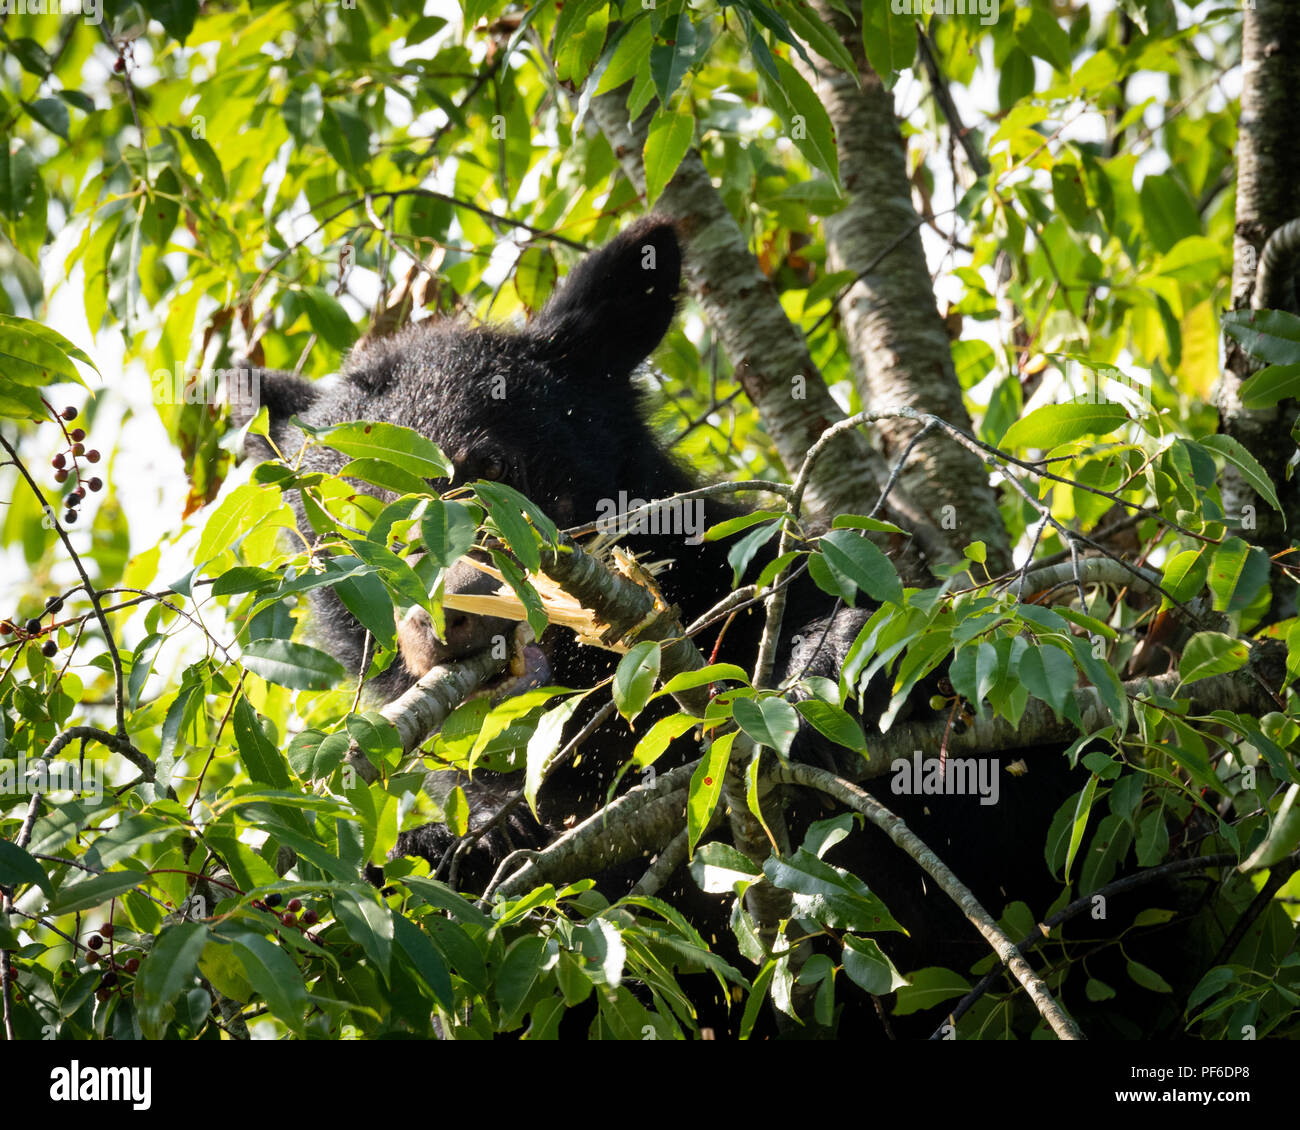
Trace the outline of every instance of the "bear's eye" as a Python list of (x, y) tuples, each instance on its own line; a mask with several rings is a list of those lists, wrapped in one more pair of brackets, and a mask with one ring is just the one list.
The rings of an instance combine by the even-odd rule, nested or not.
[(490, 481), (500, 480), (505, 473), (505, 467), (503, 462), (499, 459), (495, 457), (488, 457), (484, 462), (481, 470), (480, 477)]

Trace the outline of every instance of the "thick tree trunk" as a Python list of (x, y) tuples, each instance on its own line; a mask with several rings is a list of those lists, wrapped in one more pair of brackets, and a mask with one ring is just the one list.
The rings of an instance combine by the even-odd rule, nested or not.
[[(761, 272), (741, 230), (718, 193), (698, 153), (690, 151), (667, 186), (655, 207), (679, 221), (691, 245), (686, 265), (688, 281), (722, 341), (787, 470), (795, 476), (809, 450), (826, 428), (846, 417), (831, 396), (798, 328), (789, 321), (770, 282)], [(843, 446), (819, 464), (806, 497), (809, 512), (827, 519), (836, 514), (870, 510), (888, 476), (889, 468), (860, 432), (841, 438)], [(590, 111), (616, 153), (627, 178), (644, 192), (643, 148), (650, 115), (631, 125), (625, 108), (625, 89), (593, 98)], [(907, 528), (924, 520), (924, 513), (906, 491), (895, 488), (890, 497), (891, 517)], [(914, 564), (907, 573), (919, 578)]]
[[(1238, 309), (1262, 304), (1254, 292), (1257, 267), (1266, 239), (1283, 224), (1300, 216), (1300, 146), (1296, 145), (1294, 97), (1300, 86), (1300, 5), (1291, 0), (1259, 0), (1244, 12), (1243, 75), (1238, 150), (1236, 235), (1234, 250), (1233, 305)], [(1266, 409), (1248, 410), (1241, 405), (1240, 385), (1252, 372), (1252, 361), (1231, 339), (1226, 346), (1226, 367), (1217, 393), (1222, 432), (1237, 439), (1258, 459), (1277, 487), (1284, 513), (1279, 514), (1259, 498), (1233, 467), (1226, 468), (1221, 486), (1226, 515), (1247, 521), (1243, 536), (1273, 555), (1287, 548), (1300, 529), (1300, 478), (1286, 479), (1286, 466), (1296, 450), (1290, 434), (1300, 406), (1292, 399)], [(1295, 611), (1295, 592), (1276, 584), (1271, 618), (1283, 618)], [(1300, 314), (1296, 306), (1293, 274), (1266, 300)]]
[[(937, 310), (907, 176), (906, 149), (895, 114), (892, 96), (866, 60), (860, 34), (851, 20), (823, 0), (813, 0), (813, 11), (835, 31), (858, 65), (858, 80), (813, 53), (815, 71), (796, 56), (794, 61), (817, 93), (834, 125), (846, 206), (824, 220), (830, 270), (850, 270), (860, 275), (839, 303), (856, 384), (865, 410), (878, 410), (902, 404), (937, 416), (968, 431), (972, 430), (952, 361), (948, 336)], [(1011, 566), (1010, 546), (989, 476), (975, 455), (934, 431), (914, 446), (900, 481), (959, 549), (974, 539), (987, 543), (989, 570), (998, 574)], [(918, 430), (914, 423), (902, 419), (881, 422), (875, 435), (891, 463)]]

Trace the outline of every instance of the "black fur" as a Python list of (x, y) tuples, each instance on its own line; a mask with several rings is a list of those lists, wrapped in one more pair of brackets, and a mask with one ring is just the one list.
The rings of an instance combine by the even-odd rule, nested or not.
[[(664, 335), (676, 312), (682, 261), (672, 223), (653, 217), (641, 221), (580, 263), (536, 321), (518, 332), (441, 321), (423, 322), (392, 337), (359, 345), (331, 388), (272, 373), (262, 383), (274, 440), (286, 453), (298, 449), (302, 435), (287, 423), (293, 413), (315, 426), (357, 419), (400, 422), (430, 438), (454, 461), (457, 483), (492, 474), (529, 496), (563, 528), (594, 520), (601, 500), (627, 495), (649, 501), (694, 486), (693, 478), (660, 449), (646, 423), (632, 374)], [(941, 854), (954, 861), (995, 915), (1022, 887), (1043, 891), (1042, 845), (1047, 822), (1070, 788), (1062, 773), (1036, 765), (1025, 786), (1003, 776), (1003, 803), (989, 810), (968, 796), (902, 801), (903, 815)], [(879, 834), (866, 833), (835, 849), (830, 859), (861, 873), (914, 935), (911, 952), (899, 948), (898, 936), (881, 941), (916, 964), (987, 952), (984, 944), (918, 869)], [(542, 792), (542, 829), (523, 813), (469, 855), (460, 874), (467, 888), (483, 883), (506, 851), (546, 837), (572, 817), (583, 818), (598, 807), (634, 739), (618, 720), (588, 742), (580, 765), (559, 773)], [(839, 608), (805, 579), (792, 588), (776, 670), (835, 676), (866, 615), (860, 610)], [(629, 549), (675, 560), (662, 585), (688, 622), (720, 600), (732, 586), (726, 544), (688, 545), (683, 537), (640, 535), (619, 539)], [(543, 642), (557, 684), (583, 688), (609, 673), (615, 660), (607, 653), (575, 646), (570, 633), (551, 628)], [(328, 588), (313, 593), (315, 633), (355, 671), (360, 665), (364, 632)], [(751, 669), (762, 624), (762, 613), (750, 609), (727, 628), (718, 657)], [(439, 861), (452, 841), (445, 828), (433, 826), (404, 834), (398, 848)], [(472, 827), (491, 817), (506, 790), (479, 775), (469, 787)], [(840, 765), (848, 755), (810, 732), (801, 735), (793, 756)], [(381, 696), (392, 698), (422, 674), (398, 661), (378, 685)], [(324, 448), (312, 448), (306, 467), (337, 471), (344, 458)], [(725, 504), (707, 502), (707, 526), (737, 512)], [(716, 627), (696, 640), (707, 657), (716, 642)], [(478, 575), (469, 569), (448, 579), (449, 592)], [(807, 816), (827, 814), (819, 800), (806, 805)], [(436, 643), (450, 659), (456, 647)]]

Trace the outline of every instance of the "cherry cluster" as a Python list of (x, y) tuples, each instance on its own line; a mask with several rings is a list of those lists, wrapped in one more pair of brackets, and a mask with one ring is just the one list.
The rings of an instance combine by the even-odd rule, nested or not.
[[(283, 901), (282, 895), (272, 891), (261, 900), (253, 900), (251, 904), (254, 909), (264, 910), (276, 915), (282, 925), (297, 928), (305, 933), (305, 928), (313, 926), (320, 920), (316, 911), (310, 908), (304, 909), (301, 900), (297, 898), (290, 899), (282, 913), (278, 909)], [(307, 935), (309, 941), (319, 942), (315, 936)]]
[[(123, 994), (127, 991), (123, 986), (122, 975), (133, 977), (139, 969), (140, 959), (135, 955), (120, 961), (115, 954), (111, 944), (115, 930), (113, 922), (106, 922), (86, 939), (84, 961), (88, 967), (103, 965), (109, 966), (102, 975), (95, 997), (102, 1003), (106, 1003), (114, 993)], [(61, 974), (66, 979), (73, 976), (73, 971), (65, 967)], [(102, 952), (106, 941), (110, 943), (109, 952)]]
[[(16, 633), (20, 639), (34, 640), (45, 631), (40, 617), (33, 617), (21, 625), (14, 620), (7, 619), (0, 621), (0, 637), (6, 637)], [(55, 615), (64, 607), (63, 597), (52, 596), (46, 599), (44, 614)], [(52, 658), (58, 653), (58, 645), (52, 637), (46, 640), (41, 649), (44, 656)]]
[(99, 450), (85, 448), (86, 431), (77, 426), (69, 430), (65, 425), (78, 417), (78, 409), (70, 405), (57, 414), (67, 442), (65, 450), (54, 455), (51, 460), (55, 481), (61, 484), (66, 482), (71, 476), (75, 476), (74, 486), (64, 497), (65, 511), (62, 518), (66, 525), (74, 524), (78, 517), (78, 510), (88, 491), (97, 492), (103, 488), (103, 482), (99, 477), (84, 475), (79, 461), (84, 458), (87, 464), (97, 464), (101, 457)]

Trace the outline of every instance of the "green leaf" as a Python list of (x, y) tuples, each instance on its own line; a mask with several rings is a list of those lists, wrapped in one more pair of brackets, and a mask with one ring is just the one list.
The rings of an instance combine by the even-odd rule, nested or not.
[(820, 538), (818, 544), (829, 568), (840, 577), (847, 580), (879, 603), (889, 601), (901, 604), (903, 597), (902, 585), (895, 566), (874, 544), (850, 530), (831, 530)]
[(50, 903), (50, 913), (60, 915), (99, 906), (137, 887), (148, 879), (147, 872), (128, 870), (110, 872), (61, 888)]
[(343, 665), (331, 656), (311, 646), (278, 639), (263, 639), (250, 642), (243, 650), (242, 661), (244, 666), (269, 682), (297, 690), (327, 690), (346, 678), (347, 672)]
[(787, 757), (799, 727), (799, 715), (791, 704), (780, 696), (768, 696), (760, 698), (737, 698), (733, 705), (733, 716), (738, 726), (756, 743), (776, 750), (782, 758)]
[(413, 429), (386, 422), (353, 421), (326, 428), (312, 429), (313, 439), (354, 458), (383, 460), (425, 479), (449, 478), (453, 472), (452, 464), (434, 443)]
[(694, 136), (695, 118), (690, 112), (671, 113), (661, 106), (652, 119), (644, 148), (644, 163), (647, 205), (653, 204), (659, 197), (690, 149)]
[(831, 929), (849, 929), (861, 932), (898, 931), (902, 928), (879, 899), (856, 877), (827, 863), (805, 849), (801, 848), (784, 858), (770, 857), (763, 865), (764, 874), (774, 885), (795, 893), (793, 916), (812, 919)]
[(795, 710), (819, 732), (834, 742), (868, 757), (868, 750), (861, 726), (850, 714), (841, 707), (818, 699), (809, 699), (795, 703)]
[(339, 470), (338, 475), (343, 478), (356, 479), (391, 491), (397, 494), (428, 494), (430, 489), (428, 482), (403, 468), (383, 459), (364, 458), (350, 461)]
[(1271, 364), (1290, 366), (1300, 362), (1300, 317), (1285, 311), (1243, 309), (1225, 313), (1221, 320), (1224, 333), (1239, 343), (1251, 356)]
[(392, 913), (394, 939), (400, 951), (416, 974), (420, 983), (428, 988), (441, 1007), (449, 1011), (455, 1008), (455, 1000), (449, 971), (445, 962), (426, 934), (402, 914)]
[(260, 524), (270, 515), (284, 505), (279, 490), (263, 488), (252, 483), (244, 483), (231, 492), (208, 519), (194, 556), (194, 562), (205, 563), (226, 552), (244, 536)]
[(1241, 870), (1246, 871), (1272, 866), (1282, 861), (1300, 846), (1300, 785), (1292, 783), (1289, 787), (1271, 822), (1267, 836), (1241, 866)]
[(730, 731), (713, 741), (708, 752), (701, 760), (692, 775), (688, 799), (687, 812), (689, 849), (692, 853), (700, 838), (707, 829), (721, 793), (723, 781), (736, 731)]
[(1213, 598), (1212, 605), (1215, 611), (1236, 612), (1250, 605), (1263, 585), (1267, 582), (1270, 572), (1270, 563), (1266, 554), (1236, 536), (1228, 538), (1215, 549), (1209, 566), (1207, 579)]
[(134, 992), (142, 1032), (146, 1039), (162, 1039), (174, 1014), (173, 1001), (194, 984), (200, 956), (209, 939), (209, 930), (204, 924), (197, 922), (183, 922), (165, 927), (158, 936), (153, 947), (142, 961), (135, 981)]
[(678, 712), (658, 720), (638, 742), (633, 752), (632, 760), (635, 767), (643, 769), (653, 763), (668, 747), (670, 743), (699, 724), (700, 720), (690, 715)]
[(473, 546), (477, 528), (471, 509), (461, 502), (434, 499), (430, 501), (421, 520), (421, 533), (426, 551), (438, 566), (446, 569)]
[(359, 943), (377, 972), (388, 982), (394, 931), (393, 916), (386, 907), (374, 898), (348, 890), (339, 890), (334, 893), (332, 907), (336, 918), (351, 938)]
[(655, 695), (656, 698), (695, 688), (712, 682), (733, 681), (749, 685), (749, 675), (741, 668), (731, 663), (716, 663), (688, 671), (682, 672), (668, 680)]
[(766, 102), (781, 120), (790, 138), (806, 159), (839, 187), (838, 153), (836, 147), (834, 129), (827, 112), (820, 99), (800, 73), (784, 59), (774, 56), (773, 61), (778, 77), (774, 82), (763, 68), (758, 73)]
[(1173, 989), (1156, 971), (1130, 958), (1127, 964), (1128, 974), (1133, 981), (1144, 988), (1161, 993), (1172, 993)]
[(903, 1016), (926, 1010), (955, 997), (963, 996), (972, 989), (969, 981), (953, 971), (942, 967), (926, 967), (909, 973), (910, 984), (899, 989), (894, 1010), (895, 1015)]
[(1300, 399), (1300, 361), (1291, 364), (1270, 366), (1250, 377), (1240, 386), (1239, 395), (1245, 407), (1251, 409), (1270, 407), (1286, 399)]
[[(694, 59), (696, 50), (696, 33), (688, 12), (680, 11), (666, 17), (649, 52), (649, 70), (654, 82), (661, 106), (666, 107)], [(652, 195), (647, 191), (648, 202), (657, 197), (658, 193)]]
[(847, 934), (843, 938), (841, 956), (845, 972), (851, 979), (868, 993), (878, 996), (890, 994), (908, 983), (873, 939)]
[(28, 884), (33, 884), (41, 888), (48, 897), (53, 895), (53, 887), (43, 867), (23, 848), (8, 840), (0, 839), (0, 885), (11, 889)]
[(1199, 445), (1223, 456), (1226, 461), (1236, 467), (1253, 490), (1276, 510), (1281, 511), (1281, 506), (1273, 483), (1261, 465), (1239, 441), (1228, 435), (1214, 434), (1197, 441)]
[(661, 654), (659, 642), (655, 641), (644, 641), (633, 646), (621, 660), (614, 677), (612, 688), (613, 699), (621, 715), (630, 723), (644, 708), (652, 692), (659, 675)]
[[(0, 367), (5, 377), (20, 384), (36, 388), (66, 380), (87, 387), (72, 360), (96, 368), (84, 351), (50, 328), (25, 318), (0, 313)], [(2, 210), (4, 186), (0, 184), (0, 210)], [(0, 167), (0, 181), (4, 170)]]
[(1129, 417), (1123, 406), (1107, 403), (1046, 404), (1014, 423), (1003, 436), (998, 446), (1005, 449), (1019, 449), (1030, 448), (1048, 450), (1086, 436), (1106, 436), (1128, 422)]
[(285, 765), (284, 755), (269, 741), (262, 729), (257, 714), (247, 700), (241, 696), (235, 707), (232, 722), (241, 763), (252, 782), (285, 789), (291, 788), (291, 781)]
[(586, 696), (574, 695), (544, 713), (528, 742), (526, 754), (525, 797), (535, 816), (537, 815), (536, 798), (544, 779), (544, 774), (560, 747), (565, 727)]
[(306, 989), (300, 971), (294, 962), (282, 948), (262, 936), (251, 934), (242, 934), (231, 941), (231, 946), (249, 982), (266, 1003), (272, 1015), (298, 1033), (302, 1033), (304, 1014), (309, 1003)]
[(1058, 721), (1062, 720), (1062, 713), (1074, 690), (1076, 678), (1076, 669), (1073, 661), (1065, 651), (1052, 645), (1030, 645), (1020, 657), (1017, 676), (1028, 692), (1049, 705)]
[(1243, 642), (1224, 633), (1205, 631), (1195, 634), (1188, 642), (1179, 662), (1179, 674), (1181, 685), (1186, 685), (1201, 679), (1237, 670), (1245, 664), (1249, 657), (1249, 650)]
[(1166, 562), (1162, 585), (1175, 600), (1185, 603), (1193, 599), (1205, 584), (1206, 566), (1204, 549), (1185, 550)]
[(43, 98), (31, 103), (23, 102), (24, 107), (32, 118), (50, 131), (56, 134), (66, 142), (69, 138), (69, 114), (66, 104), (57, 98)]

